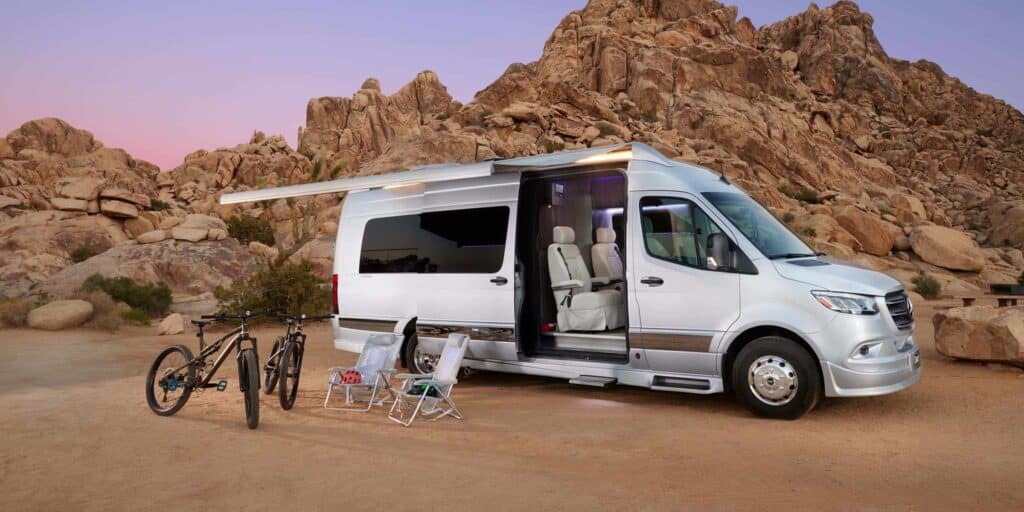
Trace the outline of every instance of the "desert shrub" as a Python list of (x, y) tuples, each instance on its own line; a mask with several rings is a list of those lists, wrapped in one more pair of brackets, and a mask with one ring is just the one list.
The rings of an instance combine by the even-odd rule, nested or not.
[(79, 246), (72, 250), (70, 254), (70, 257), (73, 262), (78, 263), (86, 260), (96, 255), (97, 251), (91, 247), (82, 245), (84, 246)]
[(93, 308), (93, 315), (85, 325), (93, 328), (111, 331), (117, 330), (120, 326), (122, 322), (119, 305), (112, 297), (103, 291), (95, 290), (88, 291), (81, 290), (72, 295), (72, 298), (84, 300), (92, 304)]
[(792, 223), (795, 219), (795, 215), (791, 212), (785, 212), (782, 217), (782, 221), (787, 224), (788, 224)]
[(478, 120), (478, 124), (482, 125), (487, 118), (494, 114), (493, 110), (489, 108), (485, 108), (479, 113)]
[(244, 244), (247, 244), (252, 241), (257, 241), (272, 247), (275, 243), (273, 226), (270, 223), (248, 215), (240, 215), (229, 218), (226, 223), (228, 228), (229, 235)]
[(1017, 281), (1019, 285), (1024, 285), (1024, 273), (1023, 271), (1019, 277), (1018, 276), (1018, 281)]
[(658, 113), (652, 109), (648, 111), (644, 111), (641, 115), (642, 120), (649, 123), (653, 123), (658, 121)]
[(934, 299), (938, 298), (941, 292), (941, 283), (931, 275), (922, 272), (910, 280), (914, 285), (913, 290), (926, 299)]
[(311, 168), (310, 174), (312, 181), (319, 181), (325, 162), (324, 157), (321, 156), (315, 159)]
[(160, 211), (167, 210), (171, 209), (171, 205), (168, 203), (159, 199), (151, 199), (151, 204), (150, 209), (154, 211)]
[(165, 283), (160, 283), (156, 285), (141, 285), (137, 284), (129, 278), (124, 277), (107, 278), (95, 273), (83, 282), (82, 291), (103, 291), (114, 299), (125, 303), (132, 307), (143, 311), (152, 316), (160, 315), (166, 312), (172, 301), (171, 291)]
[(35, 306), (34, 301), (27, 299), (9, 299), (0, 302), (0, 326), (15, 327), (23, 327), (26, 323), (28, 314)]
[(544, 146), (547, 153), (552, 153), (556, 151), (560, 151), (564, 149), (565, 145), (563, 143), (559, 143), (554, 141), (545, 141)]
[(448, 119), (449, 117), (448, 113), (442, 112), (436, 116), (436, 119), (440, 121), (444, 121)]
[(801, 234), (809, 238), (815, 238), (817, 235), (815, 228), (811, 227), (806, 227), (801, 230)]
[(134, 324), (146, 326), (150, 325), (150, 316), (143, 310), (135, 308), (131, 308), (121, 312), (120, 314), (121, 318)]
[(820, 202), (817, 192), (807, 187), (794, 187), (790, 185), (783, 184), (778, 187), (778, 190), (783, 194), (796, 200), (808, 203), (815, 204)]
[(311, 263), (304, 261), (297, 264), (285, 264), (276, 268), (268, 267), (250, 276), (236, 279), (229, 288), (217, 287), (213, 293), (220, 302), (221, 312), (229, 314), (238, 314), (246, 311), (259, 312), (278, 310), (294, 315), (300, 314), (319, 315), (329, 313), (331, 306), (330, 288), (321, 278), (317, 276)]
[(342, 158), (334, 162), (331, 168), (329, 175), (332, 180), (337, 178), (341, 171), (347, 168), (349, 162), (347, 158)]
[(596, 128), (597, 127), (601, 136), (610, 136), (617, 135), (618, 131), (616, 127), (612, 124), (608, 122), (602, 121), (596, 124)]

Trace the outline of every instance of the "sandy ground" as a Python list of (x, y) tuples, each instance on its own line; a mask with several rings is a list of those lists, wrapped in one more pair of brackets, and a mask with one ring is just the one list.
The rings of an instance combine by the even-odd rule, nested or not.
[[(353, 362), (354, 356), (332, 350), (325, 325), (312, 330), (297, 407), (282, 412), (275, 397), (263, 396), (259, 430), (247, 431), (233, 366), (222, 374), (231, 381), (228, 391), (197, 393), (175, 417), (157, 417), (144, 404), (144, 373), (160, 348), (174, 341), (195, 345), (194, 336), (156, 337), (153, 328), (124, 329), (116, 335), (87, 331), (51, 333), (23, 330), (0, 331), (0, 510), (152, 510), (162, 508), (209, 510), (523, 510), (609, 509), (614, 510), (749, 509), (784, 506), (799, 509), (964, 509), (1021, 510), (1024, 506), (1024, 372), (947, 361), (934, 352), (930, 321), (919, 321), (917, 336), (925, 361), (923, 381), (909, 390), (885, 397), (829, 400), (798, 422), (755, 419), (728, 396), (692, 396), (621, 387), (604, 390), (575, 387), (559, 380), (478, 372), (459, 384), (455, 397), (468, 419), (418, 423), (408, 430), (388, 422), (382, 410), (360, 415), (320, 409), (329, 365)], [(279, 328), (257, 329), (264, 351)], [(931, 318), (927, 306), (919, 309), (919, 319)]]

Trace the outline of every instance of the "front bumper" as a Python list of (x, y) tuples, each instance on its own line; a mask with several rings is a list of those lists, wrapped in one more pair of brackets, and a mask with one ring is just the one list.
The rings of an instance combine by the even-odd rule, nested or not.
[(921, 362), (919, 349), (910, 342), (903, 350), (891, 356), (876, 358), (866, 361), (847, 360), (843, 365), (821, 360), (826, 396), (835, 397), (873, 396), (897, 392), (907, 388), (918, 382), (921, 374)]

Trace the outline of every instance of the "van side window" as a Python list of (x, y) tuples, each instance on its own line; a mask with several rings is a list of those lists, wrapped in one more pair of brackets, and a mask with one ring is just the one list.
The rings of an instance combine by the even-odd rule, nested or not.
[(360, 273), (493, 273), (499, 271), (503, 263), (509, 216), (509, 207), (494, 207), (426, 212), (421, 214), (372, 219), (366, 223), (360, 257)]
[(646, 250), (653, 257), (696, 268), (706, 268), (706, 257), (707, 237), (722, 230), (695, 204), (685, 199), (666, 197), (645, 197), (640, 201), (642, 231)]

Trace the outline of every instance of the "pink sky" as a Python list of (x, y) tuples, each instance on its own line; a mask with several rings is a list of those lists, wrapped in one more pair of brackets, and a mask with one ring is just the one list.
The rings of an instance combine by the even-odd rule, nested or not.
[[(304, 123), (305, 101), (316, 96), (350, 96), (368, 75), (379, 78), (386, 93), (395, 91), (422, 69), (436, 70), (455, 98), (468, 101), (513, 62), (535, 61), (552, 29), (565, 14), (584, 5), (582, 0), (518, 0), (514, 2), (453, 1), (323, 2), (118, 2), (5, 1), (4, 30), (0, 38), (0, 135), (33, 118), (55, 116), (91, 131), (108, 146), (123, 148), (166, 169), (178, 165), (188, 152), (246, 142), (254, 130), (283, 134), (294, 146), (298, 127)], [(1020, 86), (1024, 73), (1018, 61), (1024, 43), (1015, 35), (1024, 15), (1021, 3), (999, 0), (979, 6), (940, 0), (864, 1), (860, 5), (875, 16), (877, 33), (891, 55), (906, 59), (929, 58), (980, 91), (991, 93), (1020, 107), (1024, 102)], [(759, 26), (806, 9), (807, 0), (738, 0), (741, 15), (748, 15)]]

